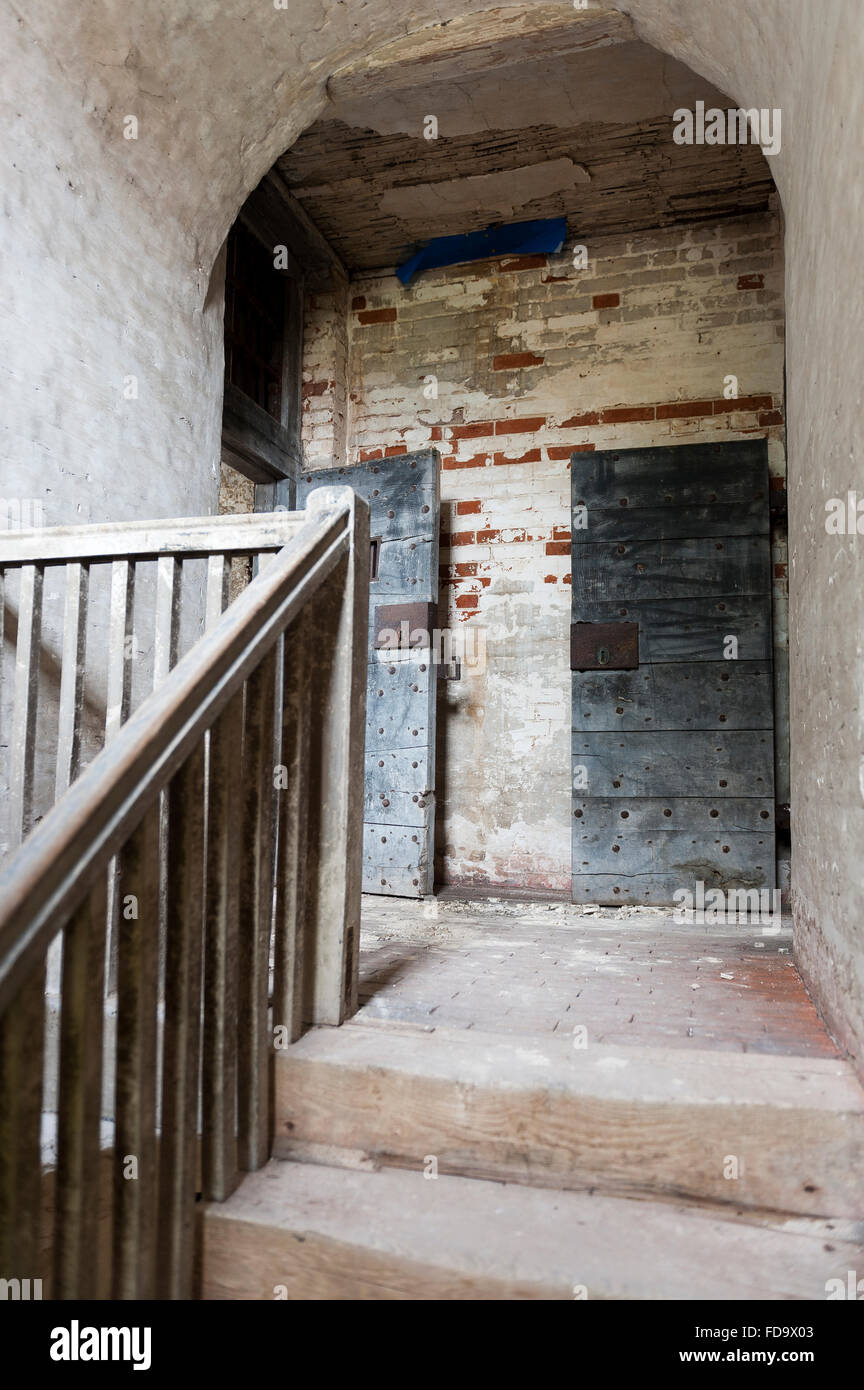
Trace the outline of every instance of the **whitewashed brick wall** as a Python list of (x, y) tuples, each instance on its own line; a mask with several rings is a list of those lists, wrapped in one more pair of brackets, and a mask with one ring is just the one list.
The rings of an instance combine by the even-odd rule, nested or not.
[[(307, 317), (304, 442), (309, 467), (354, 463), (434, 445), (442, 454), (442, 625), (476, 624), (486, 633), (487, 667), (448, 685), (439, 725), (444, 774), (439, 804), (439, 877), (452, 883), (566, 890), (570, 881), (569, 462), (573, 450), (712, 441), (754, 435), (768, 437), (772, 487), (785, 486), (783, 257), (780, 224), (774, 214), (591, 242), (586, 269), (576, 267), (573, 238), (557, 256), (512, 257), (424, 273), (405, 289), (392, 273), (354, 279), (347, 308), (347, 332), (333, 297), (316, 300)], [(781, 683), (786, 647), (786, 553), (781, 542), (775, 548), (775, 622)], [(341, 369), (347, 357), (350, 390), (347, 413)], [(738, 399), (723, 396), (729, 376), (737, 377)], [(785, 770), (781, 765), (778, 798), (784, 801)]]

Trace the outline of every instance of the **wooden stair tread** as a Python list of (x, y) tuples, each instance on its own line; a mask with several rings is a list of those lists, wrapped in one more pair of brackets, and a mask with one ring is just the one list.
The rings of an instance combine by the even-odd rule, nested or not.
[(422, 1169), (361, 1171), (274, 1160), (247, 1178), (224, 1204), (209, 1204), (204, 1213), (202, 1297), (210, 1299), (551, 1299), (824, 1299), (826, 1281), (862, 1266), (864, 1230), (840, 1223), (785, 1218), (769, 1225), (730, 1220), (690, 1207), (512, 1185), (451, 1176), (424, 1179)]
[[(614, 1195), (649, 1195), (851, 1219), (864, 1218), (864, 1092), (845, 1060), (683, 1051), (673, 1048), (573, 1047), (573, 1040), (542, 1035), (531, 1038), (442, 1029), (432, 1031), (357, 1023), (312, 1031), (291, 1048), (277, 1054), (276, 1155), (302, 1156), (304, 1146), (329, 1146), (394, 1166), (419, 1167), (425, 1154), (436, 1154), (442, 1172), (550, 1187), (593, 1187)], [(738, 1159), (739, 1177), (726, 1177), (728, 1158)]]

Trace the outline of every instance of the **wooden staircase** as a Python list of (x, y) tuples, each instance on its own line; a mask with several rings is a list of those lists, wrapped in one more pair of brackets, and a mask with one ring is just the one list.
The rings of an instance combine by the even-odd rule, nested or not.
[[(398, 988), (376, 1008), (374, 998), (342, 1029), (316, 1028), (276, 1059), (274, 1158), (223, 1203), (204, 1210), (202, 1296), (209, 1299), (825, 1299), (827, 1281), (864, 1267), (864, 1093), (849, 1064), (828, 1045), (820, 1056), (809, 1034), (797, 1056), (788, 1038), (780, 1051), (594, 1043), (579, 1049), (571, 1036), (483, 1018), (484, 1029), (400, 1017)], [(497, 982), (520, 969), (501, 929), (493, 941), (504, 960)], [(778, 956), (784, 979), (798, 972)]]

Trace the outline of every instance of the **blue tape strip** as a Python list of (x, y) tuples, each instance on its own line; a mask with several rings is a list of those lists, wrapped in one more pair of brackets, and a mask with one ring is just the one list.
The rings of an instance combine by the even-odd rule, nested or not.
[(396, 273), (402, 284), (407, 284), (418, 271), (507, 254), (529, 254), (554, 253), (560, 250), (566, 238), (566, 217), (523, 222), (502, 226), (493, 225), (480, 232), (434, 239), (397, 269)]

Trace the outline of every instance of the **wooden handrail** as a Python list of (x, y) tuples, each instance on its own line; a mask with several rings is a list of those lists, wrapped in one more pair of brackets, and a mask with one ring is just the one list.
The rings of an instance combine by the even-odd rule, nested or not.
[(306, 522), (305, 513), (285, 511), (195, 518), (171, 519), (38, 528), (0, 534), (0, 568), (10, 568), (28, 564), (51, 565), (88, 560), (145, 559), (181, 552), (189, 559), (227, 550), (235, 554), (279, 549), (289, 541)]
[[(273, 1133), (271, 1070), (274, 1048), (297, 1039), (306, 1021), (338, 1024), (356, 1008), (362, 844), (362, 784), (368, 589), (368, 508), (347, 488), (322, 488), (310, 496), (306, 512), (257, 517), (212, 520), (125, 527), (114, 546), (106, 530), (87, 555), (111, 561), (128, 615), (127, 558), (158, 559), (167, 585), (156, 614), (163, 669), (155, 688), (112, 732), (104, 747), (24, 840), (0, 874), (0, 1263), (5, 1277), (42, 1278), (54, 1297), (180, 1298), (193, 1296), (196, 1192), (222, 1201), (246, 1171), (266, 1162)], [(42, 1257), (45, 1185), (40, 1147), (47, 957), (62, 937), (56, 1163), (48, 1266)], [(184, 558), (210, 553), (207, 633), (170, 669), (176, 608), (173, 580)], [(107, 1178), (113, 1210), (110, 1262), (105, 1266), (96, 1216), (107, 1170), (100, 1149), (104, 1061), (103, 1026), (108, 994), (115, 996), (113, 1146)], [(93, 528), (70, 528), (36, 554), (37, 531), (0, 550), (0, 567), (64, 563), (71, 568), (71, 595), (81, 594), (73, 533)], [(225, 612), (230, 554), (277, 551)], [(109, 941), (116, 954), (116, 983), (103, 972)], [(111, 626), (115, 640), (126, 632), (126, 622)]]

